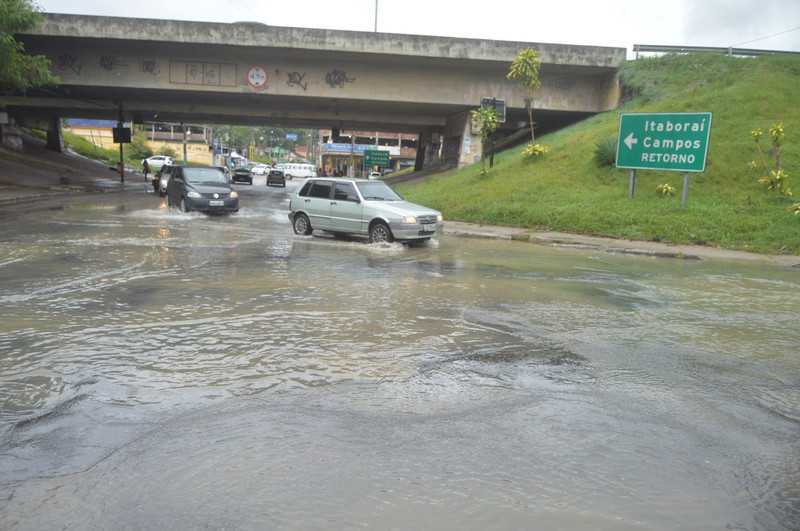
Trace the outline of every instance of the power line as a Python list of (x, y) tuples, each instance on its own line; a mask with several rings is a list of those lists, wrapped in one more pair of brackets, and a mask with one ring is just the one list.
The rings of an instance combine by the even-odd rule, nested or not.
[(800, 26), (798, 26), (793, 28), (789, 29), (770, 35), (751, 40), (734, 44), (731, 46), (739, 46), (744, 44), (748, 44), (759, 41), (767, 39), (788, 33), (795, 31), (800, 30)]

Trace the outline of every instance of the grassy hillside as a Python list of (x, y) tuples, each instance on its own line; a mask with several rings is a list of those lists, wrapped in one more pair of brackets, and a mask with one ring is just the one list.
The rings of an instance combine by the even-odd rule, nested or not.
[[(800, 254), (800, 218), (786, 211), (791, 204), (800, 201), (800, 57), (768, 57), (740, 59), (711, 55), (682, 55), (632, 61), (623, 66), (622, 76), (626, 87), (638, 95), (620, 109), (629, 112), (691, 112), (710, 111), (714, 113), (708, 164), (705, 174), (693, 174), (687, 210), (680, 209), (681, 173), (639, 171), (637, 197), (632, 201), (627, 198), (627, 171), (598, 166), (593, 159), (595, 146), (617, 134), (619, 111), (604, 113), (538, 140), (551, 148), (542, 160), (528, 161), (521, 156), (522, 146), (499, 154), (488, 176), (480, 176), (480, 164), (456, 170), (423, 181), (398, 186), (398, 190), (411, 200), (442, 210), (447, 219), (638, 239), (703, 244), (762, 252)], [(776, 121), (784, 122), (786, 133), (782, 164), (795, 188), (795, 199), (782, 198), (764, 189), (748, 163), (755, 158), (755, 148), (749, 132), (757, 127), (767, 130)], [(662, 198), (655, 193), (656, 185), (669, 182), (677, 190), (676, 197)]]
[[(71, 149), (75, 152), (81, 155), (98, 161), (112, 167), (116, 167), (119, 161), (119, 153), (118, 149), (108, 149), (96, 146), (84, 137), (83, 137), (66, 130), (62, 132), (65, 146)], [(141, 168), (141, 160), (145, 157), (146, 153), (132, 149), (130, 143), (124, 147), (124, 160), (127, 167)], [(47, 133), (45, 130), (33, 129), (31, 133), (41, 139), (46, 141)]]

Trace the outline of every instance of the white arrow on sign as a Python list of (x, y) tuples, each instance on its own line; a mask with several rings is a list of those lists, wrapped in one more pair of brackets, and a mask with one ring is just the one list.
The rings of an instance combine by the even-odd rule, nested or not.
[(630, 133), (624, 140), (625, 145), (629, 148), (627, 149), (632, 149), (633, 145), (638, 144), (638, 139), (635, 138), (633, 133)]

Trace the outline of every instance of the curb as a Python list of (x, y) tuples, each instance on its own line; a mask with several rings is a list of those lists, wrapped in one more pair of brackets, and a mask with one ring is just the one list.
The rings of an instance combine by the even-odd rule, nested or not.
[(596, 241), (581, 241), (581, 236), (565, 234), (561, 237), (557, 234), (544, 235), (518, 228), (473, 225), (463, 222), (454, 222), (458, 225), (454, 227), (445, 223), (444, 234), (456, 237), (524, 242), (548, 246), (644, 257), (699, 261), (709, 260), (727, 260), (770, 263), (780, 267), (800, 268), (800, 257), (785, 255), (763, 255), (738, 251), (712, 248), (706, 253), (701, 250), (694, 250), (685, 248), (672, 250), (664, 246), (658, 249), (637, 247), (633, 241), (628, 247), (625, 240), (608, 239), (608, 241), (597, 241), (601, 237), (588, 237), (587, 239)]
[(111, 193), (120, 193), (128, 190), (122, 189), (108, 189), (96, 188), (94, 189), (74, 189), (62, 191), (57, 191), (7, 198), (0, 198), (0, 208), (19, 206), (52, 200), (67, 199), (76, 199), (74, 198), (96, 195), (103, 195)]
[(0, 208), (4, 207), (21, 205), (54, 199), (58, 199), (71, 197), (82, 192), (61, 192), (63, 193), (40, 194), (1, 199), (0, 200)]

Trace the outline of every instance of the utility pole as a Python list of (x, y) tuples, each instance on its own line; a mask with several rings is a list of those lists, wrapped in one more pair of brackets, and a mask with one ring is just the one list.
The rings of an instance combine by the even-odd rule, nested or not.
[(188, 161), (187, 144), (187, 129), (185, 125), (186, 124), (181, 123), (181, 127), (183, 131), (183, 141), (182, 139), (183, 147), (183, 159), (184, 165), (187, 165)]
[[(118, 138), (119, 142), (119, 167), (120, 181), (124, 186), (125, 180), (124, 153), (122, 138)], [(121, 136), (124, 124), (123, 107), (120, 101), (118, 109), (118, 121), (117, 126), (119, 133), (117, 134)]]
[(351, 171), (349, 175), (351, 177), (356, 177), (355, 164), (355, 136), (354, 131), (351, 131), (351, 158), (350, 169)]
[(374, 32), (376, 32), (377, 34), (378, 28), (378, 8), (379, 0), (375, 0), (375, 9), (374, 28)]

